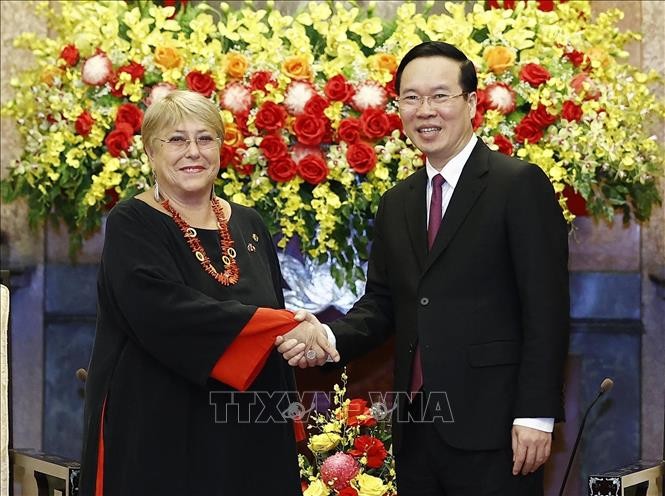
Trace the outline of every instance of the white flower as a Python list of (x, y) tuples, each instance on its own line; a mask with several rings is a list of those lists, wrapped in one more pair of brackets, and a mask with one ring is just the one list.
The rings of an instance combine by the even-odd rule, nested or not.
[(307, 103), (315, 94), (315, 92), (310, 83), (299, 81), (292, 81), (286, 89), (286, 93), (284, 101), (284, 105), (289, 113), (293, 115), (298, 115), (304, 112), (304, 108)]
[(226, 86), (221, 98), (222, 107), (227, 109), (237, 114), (241, 114), (246, 112), (250, 109), (252, 102), (250, 90), (237, 81)]
[(112, 63), (105, 53), (101, 52), (85, 60), (82, 69), (82, 79), (86, 84), (98, 86), (104, 85), (108, 80), (112, 73)]
[(149, 97), (145, 101), (145, 105), (148, 106), (160, 100), (166, 96), (171, 92), (177, 88), (169, 83), (158, 83), (152, 87)]
[(486, 87), (486, 92), (487, 100), (489, 104), (489, 108), (497, 110), (504, 115), (506, 115), (514, 111), (516, 107), (515, 95), (512, 89), (504, 83), (494, 83)]
[(368, 108), (382, 108), (386, 105), (387, 99), (387, 94), (384, 88), (376, 83), (372, 82), (366, 82), (359, 85), (356, 89), (355, 95), (352, 98), (351, 103), (357, 110), (362, 112)]

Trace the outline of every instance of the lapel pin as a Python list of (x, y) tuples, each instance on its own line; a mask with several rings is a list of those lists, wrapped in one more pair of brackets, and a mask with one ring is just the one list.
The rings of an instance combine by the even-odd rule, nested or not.
[(250, 242), (247, 246), (248, 251), (250, 252), (254, 252), (256, 251), (256, 247), (251, 243)]
[(260, 241), (259, 240), (259, 238), (257, 234), (255, 233), (253, 234), (252, 235), (252, 239), (256, 242)]

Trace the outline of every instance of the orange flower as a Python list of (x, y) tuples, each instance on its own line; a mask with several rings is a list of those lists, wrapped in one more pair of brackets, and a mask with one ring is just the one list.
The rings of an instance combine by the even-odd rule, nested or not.
[(224, 126), (224, 144), (234, 148), (242, 144), (244, 139), (242, 134), (235, 123), (229, 123)]
[(589, 58), (593, 61), (598, 61), (602, 67), (606, 67), (610, 62), (610, 57), (607, 52), (603, 49), (598, 47), (592, 47), (586, 51)]
[(51, 87), (54, 83), (56, 78), (60, 76), (63, 72), (60, 68), (52, 66), (48, 66), (50, 67), (45, 68), (41, 75), (41, 81)]
[(503, 46), (497, 46), (495, 47), (487, 47), (484, 52), (483, 56), (489, 69), (497, 75), (502, 74), (505, 70), (514, 65), (515, 61), (515, 53), (510, 49)]
[(291, 56), (286, 58), (282, 65), (283, 72), (292, 79), (306, 80), (310, 78), (312, 74), (311, 67), (305, 58), (301, 56)]
[(181, 57), (176, 48), (165, 46), (161, 46), (156, 48), (154, 56), (155, 63), (164, 69), (170, 69), (182, 66), (183, 61)]
[(353, 399), (346, 408), (345, 415), (347, 419), (347, 425), (352, 426), (358, 425), (371, 427), (377, 424), (377, 422), (374, 418), (370, 409), (367, 405), (367, 401), (360, 399)]
[(229, 53), (227, 56), (226, 71), (229, 76), (236, 79), (242, 79), (247, 69), (249, 64), (244, 56), (238, 53)]
[(371, 57), (371, 61), (370, 63), (372, 67), (379, 70), (383, 70), (387, 71), (391, 73), (397, 69), (397, 64), (395, 56), (391, 54), (385, 53), (379, 53)]

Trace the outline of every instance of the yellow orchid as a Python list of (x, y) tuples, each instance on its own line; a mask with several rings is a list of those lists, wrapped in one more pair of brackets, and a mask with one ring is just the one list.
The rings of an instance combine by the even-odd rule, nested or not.
[[(227, 197), (242, 204), (256, 206), (273, 230), (281, 235), (280, 248), (297, 236), (306, 258), (332, 262), (338, 282), (363, 278), (353, 254), (361, 252), (368, 241), (369, 227), (381, 194), (423, 166), (423, 157), (394, 124), (398, 111), (389, 85), (398, 61), (423, 39), (446, 40), (461, 49), (477, 67), (482, 107), (474, 120), (478, 136), (493, 146), (499, 133), (511, 144), (513, 154), (542, 166), (557, 193), (570, 185), (591, 200), (589, 206), (595, 216), (611, 216), (617, 206), (630, 216), (645, 220), (658, 198), (656, 183), (663, 175), (665, 151), (648, 126), (665, 116), (665, 106), (650, 89), (663, 82), (662, 74), (638, 70), (624, 62), (626, 43), (641, 39), (639, 34), (617, 28), (623, 13), (615, 8), (592, 17), (589, 1), (556, 3), (553, 12), (540, 11), (537, 2), (517, 2), (514, 9), (488, 9), (479, 1), (469, 9), (461, 2), (446, 2), (436, 15), (413, 1), (395, 3), (394, 16), (381, 20), (370, 3), (365, 8), (340, 2), (311, 2), (287, 16), (270, 3), (262, 10), (248, 4), (235, 10), (223, 2), (217, 6), (201, 2), (179, 8), (111, 1), (80, 1), (37, 4), (36, 11), (45, 17), (49, 35), (22, 33), (13, 44), (33, 54), (34, 66), (8, 77), (14, 95), (3, 104), (1, 114), (14, 122), (25, 143), (20, 158), (10, 166), (1, 187), (5, 199), (25, 197), (34, 216), (62, 216), (75, 237), (84, 235), (101, 220), (110, 189), (123, 198), (149, 187), (150, 167), (138, 134), (118, 157), (110, 156), (104, 140), (115, 127), (114, 117), (120, 103), (142, 108), (172, 88), (187, 88), (186, 76), (193, 71), (210, 74), (215, 86), (210, 98), (218, 105), (228, 131), (222, 153), (226, 160), (218, 185)], [(343, 122), (359, 121), (367, 88), (371, 97), (385, 102), (384, 110), (393, 120), (383, 136), (370, 143), (377, 160), (369, 174), (358, 175), (348, 162), (349, 145), (339, 137)], [(282, 126), (269, 132), (285, 142), (294, 177), (285, 183), (276, 182), (267, 174), (270, 163), (260, 147), (265, 133), (256, 117), (262, 107), (275, 103), (287, 113)], [(294, 125), (312, 97), (325, 132), (319, 144), (302, 148)], [(112, 81), (93, 87), (82, 81), (82, 64), (101, 50), (109, 58)], [(306, 183), (297, 167), (304, 153), (322, 157), (328, 174), (320, 184)], [(541, 105), (546, 109), (544, 129), (530, 142), (515, 129)], [(486, 90), (501, 84), (510, 89), (502, 95), (515, 101), (515, 110), (504, 116)], [(540, 64), (551, 76), (541, 84), (526, 83), (521, 72), (527, 62)], [(51, 200), (54, 189), (82, 206), (76, 212), (64, 211)], [(71, 65), (60, 54), (68, 44), (76, 48), (79, 60)], [(87, 110), (92, 122), (80, 136), (75, 122)], [(141, 65), (143, 76), (135, 78), (117, 68), (131, 64)], [(594, 195), (606, 190), (613, 201)], [(561, 196), (565, 216), (573, 218)]]

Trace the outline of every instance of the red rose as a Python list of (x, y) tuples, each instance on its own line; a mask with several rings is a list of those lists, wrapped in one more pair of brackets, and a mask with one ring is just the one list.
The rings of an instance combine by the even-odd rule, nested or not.
[(476, 106), (476, 111), (474, 116), (472, 120), (472, 126), (474, 131), (479, 128), (482, 124), (483, 123), (485, 110), (481, 108), (477, 107)]
[(252, 91), (257, 90), (265, 91), (267, 84), (271, 83), (271, 84), (275, 85), (275, 82), (272, 76), (272, 73), (268, 71), (258, 71), (253, 73), (250, 79), (250, 83)]
[(187, 87), (191, 90), (200, 93), (209, 98), (216, 88), (215, 82), (209, 73), (205, 73), (195, 70), (190, 72), (189, 72), (186, 78)]
[(319, 95), (315, 95), (309, 99), (304, 108), (304, 113), (313, 115), (314, 116), (324, 116), (324, 110), (328, 107), (329, 103), (327, 100)]
[(117, 71), (118, 74), (123, 72), (130, 74), (133, 81), (137, 81), (142, 79), (145, 73), (144, 67), (139, 63), (132, 61), (130, 63), (120, 67)]
[(512, 155), (513, 151), (513, 146), (510, 140), (501, 134), (494, 135), (494, 144), (498, 146), (498, 151), (507, 155)]
[(528, 117), (537, 125), (544, 129), (553, 124), (557, 121), (558, 117), (555, 115), (550, 114), (545, 106), (540, 103), (537, 108), (529, 112)]
[(328, 168), (323, 158), (317, 155), (310, 154), (300, 160), (297, 165), (297, 172), (305, 181), (313, 185), (321, 184), (327, 178), (328, 172)]
[(378, 139), (384, 137), (389, 133), (390, 123), (386, 114), (382, 109), (372, 108), (368, 108), (362, 112), (360, 119), (360, 124), (363, 135), (370, 139)]
[(476, 92), (476, 110), (481, 109), (483, 113), (485, 111), (486, 111), (488, 103), (488, 100), (486, 90), (482, 89), (477, 89)]
[(115, 117), (116, 128), (121, 123), (126, 123), (132, 128), (133, 132), (138, 132), (141, 128), (143, 117), (143, 111), (136, 106), (130, 103), (126, 103), (119, 106)]
[(552, 0), (538, 0), (538, 9), (542, 11), (549, 12), (554, 10), (554, 1)]
[(106, 136), (106, 137), (104, 142), (110, 154), (114, 157), (120, 156), (123, 151), (127, 151), (130, 147), (133, 141), (133, 130), (129, 124), (122, 122)]
[(287, 153), (287, 146), (283, 139), (280, 136), (271, 134), (266, 136), (263, 138), (259, 147), (263, 153), (264, 156), (270, 161), (285, 156)]
[(573, 50), (568, 52), (567, 52), (563, 55), (576, 67), (578, 67), (584, 63), (585, 57), (584, 53), (579, 51)]
[(109, 212), (115, 205), (119, 199), (119, 195), (115, 188), (110, 188), (105, 190), (105, 200), (104, 209)]
[(377, 424), (376, 420), (372, 415), (371, 411), (367, 406), (367, 401), (362, 399), (354, 399), (349, 402), (347, 410), (347, 425), (352, 426), (358, 425), (371, 427)]
[(353, 118), (346, 118), (341, 121), (337, 132), (340, 140), (350, 144), (357, 142), (360, 138), (360, 120)]
[(346, 102), (352, 97), (354, 92), (353, 88), (346, 80), (343, 75), (339, 74), (329, 79), (324, 88), (324, 92), (330, 100)]
[[(171, 19), (175, 18), (178, 8), (176, 4), (176, 0), (164, 0), (163, 5), (165, 7), (172, 6), (176, 7), (173, 14), (172, 15), (167, 18)], [(186, 6), (186, 5), (189, 0), (180, 0), (180, 8), (185, 10)]]
[(542, 138), (544, 133), (543, 129), (528, 116), (527, 115), (515, 128), (515, 138), (518, 142), (525, 143), (525, 142), (532, 143), (537, 143)]
[(79, 52), (75, 45), (70, 44), (65, 46), (62, 50), (60, 54), (60, 58), (62, 59), (71, 67), (75, 66), (79, 60)]
[(296, 176), (298, 169), (294, 161), (289, 156), (282, 156), (270, 161), (267, 168), (269, 177), (276, 182), (288, 182)]
[(319, 145), (322, 141), (326, 133), (326, 121), (310, 114), (300, 114), (296, 119), (293, 128), (299, 142), (305, 145)]
[(119, 85), (119, 78), (117, 72), (112, 72), (109, 76), (106, 84), (108, 85), (110, 93), (117, 98), (123, 98), (123, 89), (124, 85)]
[(390, 113), (391, 114), (387, 114), (389, 122), (389, 132), (392, 132), (394, 130), (398, 130), (402, 133), (403, 127), (402, 121), (398, 114)]
[(385, 89), (389, 96), (394, 99), (398, 97), (395, 87), (396, 81), (396, 70), (392, 75), (392, 79), (385, 85)]
[(358, 493), (356, 489), (355, 489), (351, 486), (346, 486), (348, 487), (344, 488), (337, 492), (337, 496), (358, 496)]
[(549, 72), (543, 67), (538, 64), (532, 63), (528, 63), (521, 68), (520, 75), (520, 79), (526, 82), (532, 86), (537, 87), (549, 80), (551, 76)]
[(377, 158), (373, 148), (365, 143), (360, 142), (349, 145), (346, 155), (347, 161), (352, 169), (359, 174), (366, 174), (372, 170), (376, 164)]
[(262, 105), (258, 112), (257, 112), (255, 121), (257, 128), (269, 131), (275, 131), (283, 126), (287, 117), (287, 113), (283, 107), (271, 101), (265, 101)]
[(503, 4), (501, 5), (500, 5), (498, 0), (487, 0), (487, 4), (490, 9), (504, 8), (505, 9), (514, 9), (516, 4), (516, 0), (503, 0)]
[(579, 121), (582, 117), (583, 113), (581, 105), (579, 105), (569, 100), (563, 103), (562, 110), (561, 114), (563, 118), (571, 122), (575, 121)]
[(241, 175), (249, 176), (250, 175), (254, 172), (255, 165), (250, 163), (245, 164), (241, 163), (235, 163), (233, 164), (232, 164), (234, 169)]
[(75, 124), (75, 128), (77, 133), (82, 136), (88, 136), (92, 128), (94, 121), (90, 113), (85, 109), (77, 118)]
[(243, 136), (247, 136), (251, 134), (249, 130), (247, 125), (247, 121), (249, 116), (248, 112), (241, 112), (243, 113), (238, 113), (234, 115), (234, 117), (236, 124), (241, 131)]
[(227, 167), (230, 165), (236, 167), (241, 164), (242, 158), (240, 152), (241, 148), (235, 148), (225, 144), (223, 144), (220, 151), (220, 163), (221, 167)]
[(565, 197), (567, 206), (570, 212), (577, 216), (588, 216), (589, 214), (586, 207), (586, 201), (584, 197), (573, 188), (569, 185), (565, 185), (563, 190), (561, 194)]

